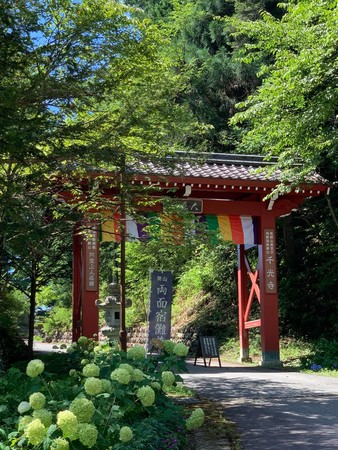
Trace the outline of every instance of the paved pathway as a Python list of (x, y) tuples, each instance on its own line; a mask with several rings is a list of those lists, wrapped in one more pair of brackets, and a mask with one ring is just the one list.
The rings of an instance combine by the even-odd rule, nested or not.
[(244, 450), (273, 450), (277, 449), (288, 450), (338, 450), (338, 378), (334, 378), (315, 375), (248, 367), (232, 364), (225, 364), (224, 368), (214, 367), (206, 368), (202, 365), (194, 366), (189, 363), (189, 374), (182, 375), (186, 385), (190, 386), (203, 396), (223, 404), (225, 416), (237, 424)]

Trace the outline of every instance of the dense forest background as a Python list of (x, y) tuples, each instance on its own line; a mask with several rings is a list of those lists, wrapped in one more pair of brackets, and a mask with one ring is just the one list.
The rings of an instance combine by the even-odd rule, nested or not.
[[(1, 30), (0, 63), (0, 220), (0, 338), (17, 346), (18, 311), (29, 311), (31, 332), (38, 305), (51, 308), (44, 326), (46, 332), (69, 327), (71, 298), (71, 234), (74, 223), (93, 209), (103, 209), (99, 185), (90, 182), (82, 192), (76, 182), (91, 167), (120, 171), (125, 163), (135, 163), (145, 157), (155, 159), (175, 150), (263, 154), (268, 159), (276, 155), (285, 177), (278, 190), (283, 193), (291, 181), (294, 186), (314, 169), (327, 179), (331, 187), (330, 196), (307, 202), (296, 212), (278, 221), (278, 237), (280, 325), (282, 335), (314, 339), (322, 337), (338, 340), (338, 276), (337, 113), (337, 7), (335, 2), (305, 0), (278, 5), (279, 1), (245, 0), (133, 0), (123, 3), (97, 0), (69, 1), (3, 1), (0, 7)], [(214, 244), (192, 240), (179, 246), (168, 242), (130, 243), (127, 248), (127, 295), (134, 302), (128, 313), (129, 325), (146, 321), (149, 268), (173, 270), (176, 289), (174, 315), (183, 326), (182, 316), (198, 331), (215, 333), (223, 340), (237, 335), (236, 285), (234, 277), (237, 250), (229, 243)], [(101, 297), (119, 265), (118, 249), (110, 242), (102, 245)], [(65, 185), (76, 199), (71, 207), (60, 200)], [(300, 160), (303, 168), (295, 170), (294, 162)]]

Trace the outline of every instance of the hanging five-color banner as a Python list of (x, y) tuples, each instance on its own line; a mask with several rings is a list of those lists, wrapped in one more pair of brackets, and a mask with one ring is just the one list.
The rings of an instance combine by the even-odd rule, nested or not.
[[(236, 244), (257, 244), (258, 240), (258, 235), (257, 218), (248, 216), (218, 215), (197, 215), (199, 223), (205, 223), (206, 231), (215, 232), (219, 231), (223, 240), (230, 241)], [(109, 241), (120, 242), (121, 238), (120, 229), (120, 217), (118, 213), (108, 217), (108, 219), (102, 223), (101, 230), (101, 241)], [(149, 232), (147, 232), (147, 227), (149, 223), (146, 219), (144, 223), (138, 223), (131, 217), (126, 215), (126, 232), (127, 240), (146, 240), (150, 238)], [(177, 222), (177, 234), (183, 232), (179, 228), (181, 224)], [(164, 215), (163, 222), (167, 222), (169, 217)], [(161, 214), (156, 218), (161, 220)], [(172, 228), (174, 233), (175, 225)]]

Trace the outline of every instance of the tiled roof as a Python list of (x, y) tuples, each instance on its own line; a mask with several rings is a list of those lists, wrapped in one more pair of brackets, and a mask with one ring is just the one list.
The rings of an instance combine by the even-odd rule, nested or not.
[[(164, 165), (152, 162), (144, 162), (138, 165), (133, 171), (141, 175), (171, 176), (178, 177), (205, 178), (215, 179), (234, 180), (260, 181), (267, 182), (280, 182), (282, 172), (278, 169), (271, 172), (264, 170), (264, 168), (275, 164), (276, 160), (265, 162), (262, 156), (250, 155), (224, 154), (207, 154), (199, 155), (198, 159), (193, 159), (182, 152), (177, 152), (176, 156), (172, 158)], [(325, 184), (327, 183), (319, 174), (314, 174), (307, 177), (306, 183)]]

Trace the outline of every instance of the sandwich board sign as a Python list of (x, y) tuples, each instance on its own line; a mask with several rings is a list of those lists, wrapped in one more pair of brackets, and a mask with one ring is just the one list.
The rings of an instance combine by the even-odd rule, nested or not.
[(204, 365), (206, 366), (206, 359), (209, 358), (209, 366), (210, 366), (212, 358), (217, 358), (221, 368), (221, 363), (219, 353), (219, 349), (216, 337), (214, 336), (200, 336), (199, 338), (197, 350), (196, 352), (194, 366), (196, 364), (198, 357), (202, 357), (204, 361)]

